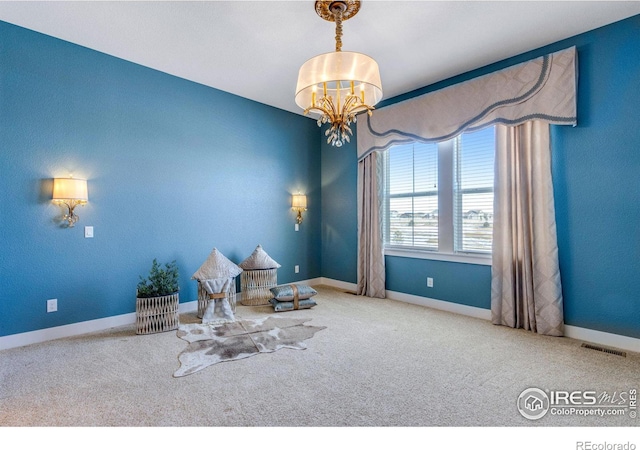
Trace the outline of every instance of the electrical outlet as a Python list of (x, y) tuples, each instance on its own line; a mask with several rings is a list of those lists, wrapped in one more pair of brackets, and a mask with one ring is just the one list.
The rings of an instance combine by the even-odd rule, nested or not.
[(429, 277), (427, 279), (427, 287), (432, 288), (433, 288), (434, 284), (434, 282), (433, 278)]
[(295, 265), (294, 270), (295, 273), (299, 273), (299, 265)]
[(47, 300), (47, 311), (48, 313), (57, 311), (57, 299), (51, 299)]

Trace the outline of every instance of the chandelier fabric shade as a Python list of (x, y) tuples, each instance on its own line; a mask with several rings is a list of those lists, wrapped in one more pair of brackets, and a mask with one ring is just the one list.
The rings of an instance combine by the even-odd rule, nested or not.
[[(324, 92), (326, 82), (327, 95), (344, 100), (350, 95), (357, 95), (364, 104), (376, 105), (382, 98), (383, 93), (378, 64), (374, 59), (362, 53), (342, 51), (322, 54), (315, 57), (304, 63), (300, 70), (296, 90), (295, 100), (297, 105), (304, 109), (313, 104), (317, 104)], [(353, 82), (353, 92), (350, 90)]]

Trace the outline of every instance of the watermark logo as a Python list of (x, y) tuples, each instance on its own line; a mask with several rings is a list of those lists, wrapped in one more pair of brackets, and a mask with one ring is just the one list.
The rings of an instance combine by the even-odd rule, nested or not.
[(600, 392), (589, 390), (566, 391), (562, 390), (544, 390), (533, 387), (524, 390), (517, 399), (517, 408), (521, 415), (530, 420), (538, 420), (548, 414), (559, 416), (567, 416), (571, 415), (582, 416), (627, 416), (632, 419), (637, 418), (637, 389), (630, 389), (626, 391)]
[(543, 390), (536, 388), (528, 388), (523, 391), (518, 398), (517, 405), (518, 410), (523, 417), (532, 420), (540, 419), (546, 415), (550, 406), (550, 401), (548, 395)]
[(636, 444), (631, 442), (622, 443), (602, 442), (580, 441), (576, 441), (576, 450), (636, 450)]

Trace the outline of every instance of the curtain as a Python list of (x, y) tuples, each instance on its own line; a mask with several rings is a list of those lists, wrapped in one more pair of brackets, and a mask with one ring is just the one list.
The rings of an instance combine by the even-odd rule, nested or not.
[(559, 267), (549, 143), (549, 124), (539, 121), (530, 121), (514, 127), (496, 125), (496, 146), (495, 171), (491, 309), (492, 323), (554, 336), (562, 336), (564, 327), (562, 293)]
[(385, 298), (385, 269), (383, 249), (381, 202), (382, 197), (379, 191), (382, 185), (381, 160), (379, 152), (372, 152), (365, 158), (358, 162), (358, 242), (357, 294), (372, 297)]
[[(384, 265), (381, 212), (380, 177), (374, 176), (382, 152), (397, 144), (412, 142), (438, 142), (450, 139), (460, 134), (499, 124), (515, 127), (533, 120), (546, 124), (577, 125), (577, 54), (575, 46), (492, 73), (378, 109), (371, 116), (361, 114), (357, 123), (358, 185), (358, 293), (384, 298)], [(553, 320), (541, 326), (542, 316), (547, 316), (546, 307), (541, 303), (534, 307), (545, 311), (537, 317), (526, 311), (527, 321), (533, 320), (537, 329), (548, 329), (550, 334), (561, 332), (554, 329)], [(532, 204), (536, 211), (536, 221), (542, 207), (550, 208), (547, 215), (553, 216), (553, 203)], [(543, 238), (536, 227), (535, 244), (549, 240), (555, 241), (555, 228), (552, 236)], [(505, 280), (500, 290), (508, 289), (510, 281)], [(550, 273), (547, 279), (559, 278), (557, 273)], [(545, 286), (537, 286), (537, 292), (548, 290)], [(493, 242), (500, 242), (503, 237), (499, 235)], [(561, 308), (561, 297), (555, 309)], [(550, 177), (545, 183), (551, 188)], [(540, 252), (530, 247), (528, 251)], [(497, 316), (504, 316), (500, 310)], [(538, 280), (538, 285), (546, 284)]]

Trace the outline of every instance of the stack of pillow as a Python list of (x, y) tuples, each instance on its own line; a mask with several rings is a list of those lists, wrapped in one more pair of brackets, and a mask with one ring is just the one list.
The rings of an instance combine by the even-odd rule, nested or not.
[(309, 309), (317, 304), (313, 298), (318, 292), (309, 286), (300, 284), (289, 284), (287, 285), (277, 286), (270, 289), (273, 297), (270, 301), (274, 308), (275, 312), (289, 311), (299, 309)]

